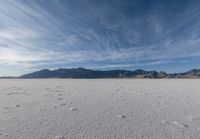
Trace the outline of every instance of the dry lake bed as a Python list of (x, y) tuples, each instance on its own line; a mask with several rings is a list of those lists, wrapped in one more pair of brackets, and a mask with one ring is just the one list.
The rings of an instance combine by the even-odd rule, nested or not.
[(200, 139), (200, 80), (186, 79), (29, 79), (25, 80), (19, 79), (2, 79), (0, 82), (0, 139)]

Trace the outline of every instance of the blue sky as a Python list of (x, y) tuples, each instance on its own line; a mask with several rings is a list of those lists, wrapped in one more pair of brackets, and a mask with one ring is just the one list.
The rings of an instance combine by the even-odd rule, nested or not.
[(125, 69), (134, 70), (140, 68), (147, 70), (163, 70), (167, 72), (180, 72), (195, 68), (200, 68), (200, 2), (195, 0), (0, 0), (0, 76), (6, 76), (8, 75), (15, 76), (41, 69), (47, 68), (52, 69), (60, 68), (83, 67), (95, 69)]

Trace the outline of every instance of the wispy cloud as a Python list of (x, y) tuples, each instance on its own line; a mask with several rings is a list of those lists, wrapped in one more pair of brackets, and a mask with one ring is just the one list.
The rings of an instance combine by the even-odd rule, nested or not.
[(0, 0), (0, 66), (2, 70), (8, 68), (19, 71), (18, 74), (32, 69), (64, 67), (71, 67), (79, 65), (87, 67), (123, 68), (132, 67), (132, 68), (140, 66), (157, 65), (164, 63), (169, 63), (173, 61), (181, 62), (181, 60), (186, 59), (191, 60), (191, 57), (200, 57), (200, 43), (199, 39), (200, 15), (199, 2), (185, 2), (181, 4), (177, 1), (165, 3), (161, 2), (147, 3), (142, 0), (137, 2), (116, 0), (112, 1), (91, 1), (87, 0), (83, 1), (58, 1), (54, 0), (50, 1), (30, 0), (32, 1), (20, 0), (13, 1), (9, 0), (4, 1)]

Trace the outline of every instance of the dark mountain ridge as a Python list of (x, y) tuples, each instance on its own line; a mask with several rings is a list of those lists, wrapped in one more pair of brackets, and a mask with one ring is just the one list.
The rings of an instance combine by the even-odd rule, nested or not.
[(134, 71), (126, 70), (109, 70), (105, 71), (101, 70), (94, 70), (82, 68), (75, 68), (67, 69), (61, 68), (56, 70), (52, 70), (46, 69), (42, 70), (27, 74), (21, 76), (18, 78), (200, 78), (200, 69), (194, 69), (183, 73), (179, 73), (167, 74), (166, 72), (160, 71), (162, 72), (152, 71), (147, 71), (140, 69)]

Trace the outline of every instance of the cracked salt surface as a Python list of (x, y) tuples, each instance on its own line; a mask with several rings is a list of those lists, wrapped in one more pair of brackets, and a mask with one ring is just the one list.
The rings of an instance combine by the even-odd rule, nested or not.
[(56, 79), (42, 79), (44, 80), (35, 79), (25, 80), (21, 79), (17, 80), (13, 79), (8, 80), (4, 79), (0, 81), (0, 139), (14, 139), (18, 138), (23, 139), (95, 139), (120, 139), (124, 138), (151, 139), (162, 139), (177, 138), (175, 139), (191, 138), (198, 139), (200, 135), (199, 129), (200, 125), (200, 113), (199, 109), (200, 103), (200, 80), (168, 79), (151, 80), (141, 79), (94, 79), (90, 80)]

